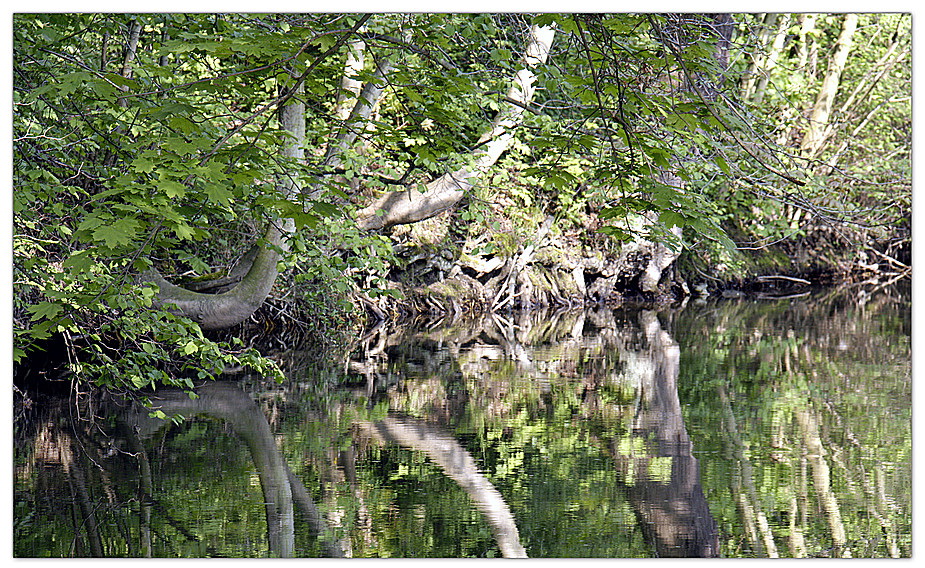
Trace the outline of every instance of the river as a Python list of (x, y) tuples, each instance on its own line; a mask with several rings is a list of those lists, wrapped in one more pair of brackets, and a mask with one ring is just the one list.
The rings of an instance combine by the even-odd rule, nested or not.
[[(370, 330), (343, 364), (319, 368), (310, 354), (294, 352), (284, 358), (289, 381), (281, 385), (243, 374), (203, 386), (195, 392), (156, 391), (148, 407), (116, 399), (40, 400), (14, 412), (13, 551), (16, 557), (498, 557), (502, 556), (631, 558), (706, 556), (739, 557), (910, 557), (912, 544), (912, 448), (911, 297), (908, 289), (891, 288), (872, 294), (853, 288), (784, 298), (690, 301), (683, 308), (659, 312), (623, 309), (495, 315), (464, 321), (427, 321)], [(154, 408), (171, 418), (151, 417)]]

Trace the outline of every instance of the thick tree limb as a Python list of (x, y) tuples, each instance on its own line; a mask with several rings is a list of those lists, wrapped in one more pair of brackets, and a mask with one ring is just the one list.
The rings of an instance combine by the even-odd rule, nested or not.
[[(165, 307), (174, 313), (188, 317), (200, 324), (203, 329), (220, 329), (230, 327), (247, 319), (259, 308), (269, 293), (278, 274), (277, 264), (279, 259), (279, 253), (272, 248), (261, 247), (257, 252), (250, 269), (241, 281), (231, 290), (218, 294), (211, 294), (189, 290), (168, 282), (157, 270), (151, 270), (142, 275), (142, 280), (156, 284), (159, 290), (155, 300), (155, 306)], [(265, 236), (265, 240), (272, 245), (279, 246), (281, 242), (281, 232), (274, 227)]]
[[(231, 384), (213, 383), (197, 389), (197, 396), (194, 400), (186, 392), (170, 390), (159, 393), (154, 401), (155, 408), (169, 415), (179, 414), (189, 416), (203, 414), (222, 419), (247, 446), (260, 481), (266, 515), (266, 533), (270, 552), (282, 558), (291, 557), (295, 554), (295, 527), (294, 504), (288, 466), (277, 445), (272, 431), (265, 415), (248, 394)], [(127, 412), (124, 418), (130, 430), (154, 432), (170, 422), (149, 418), (150, 409), (137, 406)]]
[(424, 192), (411, 189), (389, 193), (379, 198), (357, 213), (357, 224), (365, 230), (383, 230), (395, 225), (413, 223), (433, 216), (455, 205), (472, 186), (474, 181), (496, 162), (500, 156), (510, 145), (513, 139), (512, 130), (520, 123), (522, 115), (534, 95), (535, 67), (545, 62), (548, 57), (555, 31), (549, 27), (532, 26), (524, 60), (525, 67), (518, 72), (505, 99), (506, 103), (499, 111), (490, 126), (480, 138), (476, 150), (472, 152), (473, 163), (471, 167), (448, 173), (426, 184)]
[(427, 184), (423, 192), (411, 188), (386, 194), (359, 212), (357, 222), (360, 227), (366, 230), (381, 230), (396, 225), (414, 223), (431, 217), (454, 206), (473, 185), (468, 181), (472, 173), (464, 168), (445, 175)]
[(250, 270), (255, 260), (258, 252), (263, 248), (255, 243), (242, 257), (240, 257), (230, 270), (223, 276), (210, 279), (185, 283), (184, 287), (190, 290), (199, 292), (218, 293), (226, 291), (239, 282), (245, 277)]

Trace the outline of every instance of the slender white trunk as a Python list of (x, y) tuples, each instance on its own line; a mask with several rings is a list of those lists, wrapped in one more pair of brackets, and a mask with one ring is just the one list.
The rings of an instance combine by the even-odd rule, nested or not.
[(814, 76), (815, 72), (816, 56), (816, 41), (813, 35), (815, 28), (816, 18), (816, 14), (805, 14), (799, 16), (801, 28), (800, 26), (798, 53), (798, 67), (805, 70), (805, 74), (810, 77)]
[(393, 66), (392, 60), (384, 58), (376, 63), (376, 71), (372, 79), (363, 86), (352, 109), (347, 116), (343, 128), (336, 137), (329, 145), (325, 157), (325, 165), (331, 168), (341, 166), (343, 153), (354, 144), (360, 133), (366, 130), (370, 118), (388, 83), (387, 78)]
[(816, 158), (825, 140), (826, 127), (828, 126), (839, 87), (841, 75), (845, 67), (852, 45), (853, 36), (857, 26), (858, 14), (845, 14), (842, 29), (836, 44), (835, 51), (829, 63), (827, 73), (819, 92), (812, 110), (808, 127), (805, 133), (801, 146), (801, 156), (810, 159)]
[(526, 66), (517, 73), (507, 95), (507, 99), (515, 101), (504, 104), (497, 114), (490, 127), (479, 139), (479, 149), (474, 153), (477, 158), (475, 164), (480, 173), (493, 165), (510, 145), (513, 137), (513, 130), (520, 122), (526, 106), (532, 100), (535, 93), (534, 85), (536, 78), (534, 71), (537, 65), (543, 64), (547, 60), (555, 31), (548, 27), (533, 26), (531, 30), (531, 39), (526, 52), (524, 61)]
[(335, 108), (335, 116), (342, 120), (347, 119), (356, 100), (359, 95), (362, 84), (356, 77), (364, 68), (365, 56), (365, 42), (358, 37), (348, 42), (349, 49), (345, 65), (344, 75), (341, 80), (341, 89), (338, 93)]
[(754, 100), (755, 104), (760, 104), (763, 99), (771, 74), (777, 64), (777, 61), (783, 49), (790, 23), (790, 14), (784, 14), (779, 20), (778, 28), (764, 63), (763, 69), (755, 91)]
[(757, 37), (757, 51), (754, 55), (746, 73), (744, 81), (742, 85), (741, 94), (743, 99), (750, 99), (754, 92), (756, 82), (763, 66), (765, 54), (765, 46), (769, 43), (770, 31), (775, 25), (779, 14), (775, 13), (765, 13)]

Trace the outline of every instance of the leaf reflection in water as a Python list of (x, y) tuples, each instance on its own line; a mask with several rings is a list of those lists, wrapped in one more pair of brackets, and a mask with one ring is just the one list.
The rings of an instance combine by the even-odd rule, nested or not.
[(205, 385), (194, 400), (182, 392), (159, 391), (152, 396), (157, 409), (187, 417), (181, 424), (149, 418), (150, 408), (98, 403), (96, 422), (71, 420), (68, 403), (43, 405), (31, 423), (17, 424), (14, 490), (14, 549), (17, 556), (244, 556), (461, 557), (490, 555), (548, 557), (742, 556), (905, 556), (911, 549), (911, 410), (907, 300), (878, 296), (860, 305), (843, 297), (708, 303), (675, 311), (596, 310), (512, 315), (373, 330), (339, 376), (292, 368), (289, 385), (270, 385), (255, 377)]

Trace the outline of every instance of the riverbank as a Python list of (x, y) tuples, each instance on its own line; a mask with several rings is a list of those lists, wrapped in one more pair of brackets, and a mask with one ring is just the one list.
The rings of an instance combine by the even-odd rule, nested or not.
[[(351, 273), (355, 287), (352, 293), (337, 292), (328, 282), (299, 281), (285, 274), (262, 306), (247, 321), (227, 329), (205, 333), (209, 339), (255, 350), (285, 368), (302, 365), (307, 354), (317, 359), (337, 359), (348, 346), (374, 326), (424, 319), (460, 320), (483, 314), (502, 314), (627, 307), (658, 309), (677, 307), (696, 299), (768, 299), (800, 297), (817, 288), (853, 283), (873, 291), (911, 276), (911, 247), (908, 239), (873, 243), (861, 249), (820, 229), (800, 238), (761, 248), (743, 247), (734, 253), (708, 254), (694, 246), (679, 254), (663, 244), (640, 240), (624, 244), (598, 232), (599, 226), (592, 222), (580, 226), (537, 215), (515, 226), (509, 209), (506, 216), (498, 215), (487, 223), (491, 230), (465, 226), (457, 216), (443, 215), (409, 226), (395, 228), (387, 235), (395, 254), (386, 273)], [(53, 337), (29, 360), (13, 366), (16, 385), (41, 383), (54, 391), (72, 389), (69, 355), (81, 353), (80, 337)], [(379, 294), (372, 293), (362, 285), (379, 277)], [(291, 353), (298, 352), (300, 360), (292, 359)]]
[[(706, 251), (695, 247), (678, 253), (664, 244), (638, 239), (625, 245), (597, 232), (593, 222), (582, 227), (558, 222), (550, 216), (519, 231), (507, 221), (507, 230), (489, 231), (474, 238), (463, 233), (450, 216), (442, 216), (391, 234), (397, 260), (384, 278), (396, 293), (373, 298), (359, 292), (354, 298), (372, 322), (425, 314), (458, 315), (502, 311), (632, 305), (651, 308), (678, 304), (693, 298), (782, 297), (805, 293), (809, 289), (849, 282), (890, 283), (911, 276), (911, 245), (907, 240), (873, 241), (863, 247), (846, 239), (844, 233), (821, 226), (809, 229), (803, 237), (761, 247), (744, 246), (735, 251)], [(505, 228), (505, 219), (499, 215), (494, 226)]]

